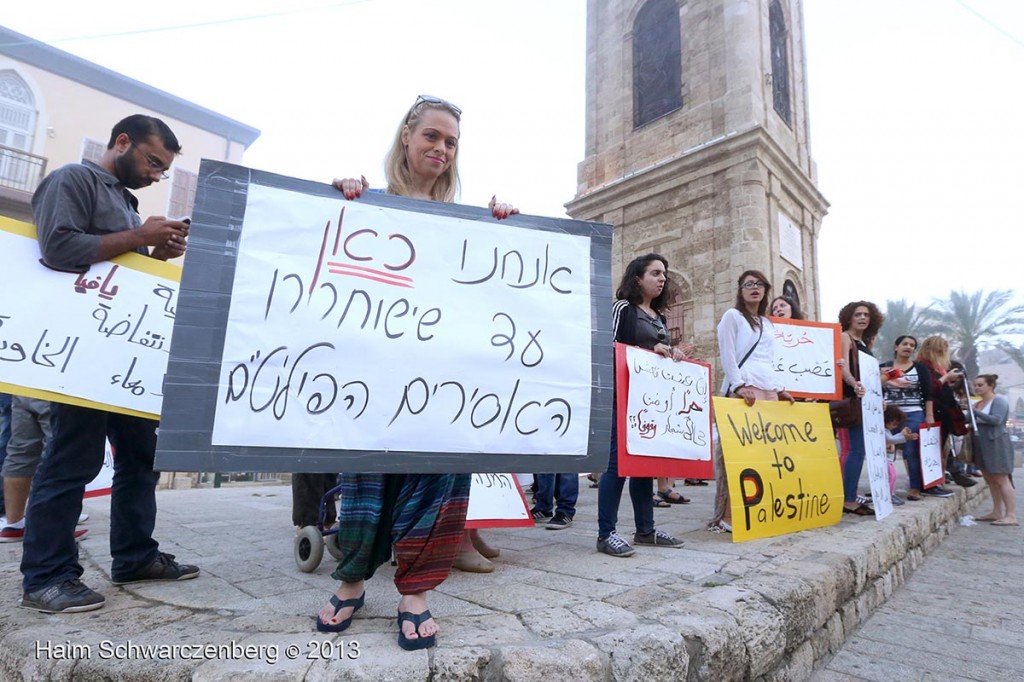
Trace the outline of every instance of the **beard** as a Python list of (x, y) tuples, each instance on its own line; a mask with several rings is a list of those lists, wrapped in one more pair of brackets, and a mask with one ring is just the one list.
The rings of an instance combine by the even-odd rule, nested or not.
[(132, 158), (128, 152), (114, 158), (115, 175), (122, 184), (129, 189), (137, 189), (146, 187), (152, 184), (152, 180), (148, 177), (138, 174)]

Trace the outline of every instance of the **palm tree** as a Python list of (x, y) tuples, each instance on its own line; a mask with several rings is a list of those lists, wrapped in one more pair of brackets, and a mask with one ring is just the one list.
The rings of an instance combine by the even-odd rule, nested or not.
[(1001, 336), (1024, 334), (1024, 305), (1013, 301), (1014, 294), (1013, 290), (996, 290), (988, 293), (979, 290), (973, 293), (952, 291), (946, 300), (935, 299), (932, 304), (936, 330), (947, 337), (956, 358), (962, 362), (969, 376), (974, 377), (979, 373), (978, 358), (979, 348), (995, 348), (1004, 351), (1024, 370), (1024, 354), (1022, 350)]
[(876, 356), (881, 359), (891, 359), (896, 337), (906, 334), (912, 335), (920, 340), (934, 331), (934, 323), (928, 315), (930, 311), (930, 305), (920, 309), (915, 303), (908, 303), (904, 298), (897, 301), (888, 300), (884, 312), (885, 320), (874, 342), (873, 351)]

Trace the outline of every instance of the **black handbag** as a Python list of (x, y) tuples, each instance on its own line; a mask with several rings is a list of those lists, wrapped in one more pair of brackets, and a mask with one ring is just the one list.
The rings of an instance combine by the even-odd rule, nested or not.
[[(861, 398), (852, 396), (829, 402), (830, 417), (834, 428), (847, 428), (862, 425), (862, 411)], [(855, 343), (851, 347), (849, 361), (852, 375), (859, 380), (859, 362)]]

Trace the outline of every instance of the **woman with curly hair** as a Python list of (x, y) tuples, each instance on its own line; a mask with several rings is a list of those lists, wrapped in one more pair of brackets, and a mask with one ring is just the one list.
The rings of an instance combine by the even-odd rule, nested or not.
[[(842, 357), (845, 361), (842, 370), (844, 397), (864, 397), (865, 389), (859, 378), (859, 363), (855, 359), (856, 352), (862, 352), (873, 356), (871, 348), (885, 318), (875, 304), (867, 301), (856, 301), (847, 304), (840, 310), (839, 321), (842, 329), (841, 342)], [(836, 434), (840, 444), (843, 476), (844, 499), (843, 512), (862, 516), (873, 515), (874, 511), (870, 506), (858, 500), (857, 489), (866, 457), (862, 423), (852, 427), (836, 429)]]

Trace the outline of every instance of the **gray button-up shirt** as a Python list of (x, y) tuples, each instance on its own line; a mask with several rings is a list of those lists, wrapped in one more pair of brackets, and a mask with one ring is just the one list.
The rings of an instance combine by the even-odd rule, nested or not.
[[(78, 164), (69, 164), (58, 169), (46, 177), (33, 195), (32, 203), (39, 244), (44, 262), (54, 269), (85, 273), (96, 260), (102, 235), (138, 228), (142, 223), (136, 198), (112, 175), (90, 160)], [(148, 249), (141, 247), (135, 251), (148, 256)]]

